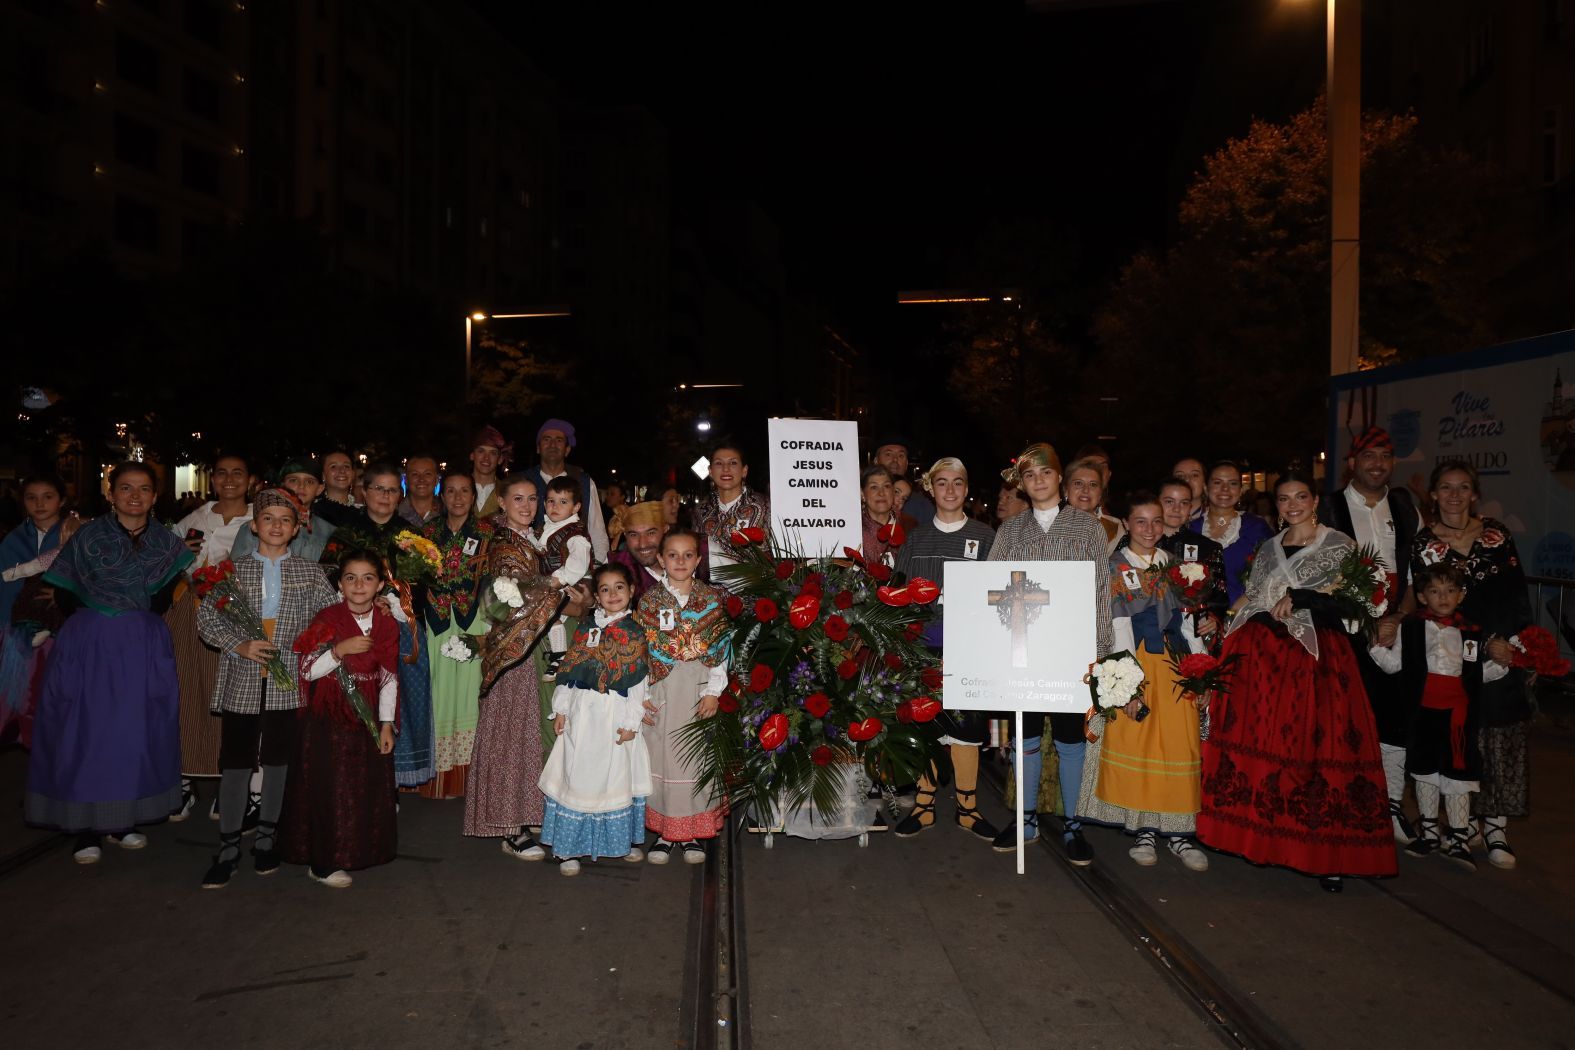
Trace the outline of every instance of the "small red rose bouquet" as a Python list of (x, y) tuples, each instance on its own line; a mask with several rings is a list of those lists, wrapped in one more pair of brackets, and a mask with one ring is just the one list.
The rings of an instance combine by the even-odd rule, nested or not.
[(1228, 693), (1228, 681), (1232, 671), (1232, 666), (1240, 657), (1233, 655), (1222, 660), (1208, 653), (1180, 653), (1172, 650), (1169, 655), (1169, 663), (1176, 676), (1177, 689), (1183, 695), (1193, 695), (1201, 701), (1211, 693)]
[(1513, 667), (1523, 669), (1543, 678), (1562, 678), (1570, 673), (1571, 663), (1561, 656), (1556, 638), (1546, 629), (1534, 626), (1528, 626), (1520, 631), (1510, 642), (1513, 653), (1511, 663)]
[[(231, 621), (254, 641), (270, 641), (258, 613), (250, 605), (234, 580), (234, 563), (227, 559), (215, 565), (195, 570), (192, 574), (192, 583), (199, 601), (206, 601), (213, 594), (213, 608)], [(266, 662), (266, 670), (277, 687), (288, 690), (295, 689), (295, 681), (276, 651)]]
[(1166, 577), (1174, 593), (1180, 597), (1184, 611), (1191, 613), (1203, 607), (1203, 595), (1210, 589), (1211, 575), (1206, 565), (1200, 561), (1178, 562), (1171, 563), (1166, 572)]

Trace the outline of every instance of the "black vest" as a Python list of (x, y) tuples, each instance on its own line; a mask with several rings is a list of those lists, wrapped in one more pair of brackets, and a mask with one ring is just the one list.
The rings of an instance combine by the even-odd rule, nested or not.
[[(1387, 496), (1392, 520), (1395, 527), (1395, 569), (1398, 579), (1395, 593), (1390, 596), (1390, 610), (1396, 609), (1409, 588), (1408, 573), (1412, 543), (1418, 530), (1418, 513), (1410, 491), (1402, 487), (1390, 487)], [(1326, 525), (1355, 539), (1349, 503), (1344, 489), (1340, 489), (1320, 505), (1320, 520)]]
[[(1403, 621), (1400, 628), (1403, 660), (1400, 675), (1408, 698), (1414, 703), (1420, 703), (1428, 673), (1425, 622), (1421, 616), (1410, 616)], [(1483, 682), (1483, 662), (1488, 659), (1480, 629), (1468, 626), (1460, 628), (1463, 643), (1475, 642), (1478, 659), (1462, 661), (1461, 682), (1473, 708), (1478, 702)]]

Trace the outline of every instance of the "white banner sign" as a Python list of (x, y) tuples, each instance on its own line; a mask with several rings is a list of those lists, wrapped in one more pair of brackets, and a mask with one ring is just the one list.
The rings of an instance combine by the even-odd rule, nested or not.
[(1094, 565), (1089, 562), (1006, 561), (978, 563), (954, 561), (944, 564), (944, 704), (947, 709), (1074, 713), (1083, 714), (1091, 704), (1089, 688), (1082, 680), (1096, 656)]
[(778, 541), (787, 549), (806, 557), (841, 556), (844, 547), (859, 549), (862, 544), (862, 524), (859, 485), (860, 471), (857, 422), (807, 419), (773, 418), (768, 420), (770, 495), (773, 529)]

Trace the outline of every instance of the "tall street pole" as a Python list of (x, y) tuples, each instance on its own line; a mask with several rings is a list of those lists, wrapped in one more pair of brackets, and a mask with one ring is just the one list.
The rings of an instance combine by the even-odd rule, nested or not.
[(1327, 107), (1330, 179), (1331, 294), (1330, 375), (1357, 371), (1359, 347), (1359, 273), (1360, 233), (1359, 229), (1361, 102), (1361, 0), (1327, 0)]

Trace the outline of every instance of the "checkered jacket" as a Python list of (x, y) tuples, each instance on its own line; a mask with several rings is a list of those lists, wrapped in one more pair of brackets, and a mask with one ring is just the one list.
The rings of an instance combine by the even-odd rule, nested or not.
[(1031, 509), (1019, 513), (1001, 525), (987, 557), (987, 561), (1089, 561), (1095, 565), (1095, 582), (1096, 649), (1099, 659), (1109, 654), (1112, 642), (1112, 627), (1110, 604), (1109, 560), (1105, 530), (1097, 518), (1064, 502), (1048, 530), (1041, 528)]
[[(263, 666), (237, 655), (233, 650), (251, 639), (236, 622), (216, 609), (212, 592), (199, 606), (197, 617), (199, 635), (206, 643), (220, 650), (217, 680), (209, 711), (256, 715), (262, 711), (295, 710), (300, 704), (298, 689), (282, 690), (270, 680)], [(322, 568), (314, 562), (292, 556), (281, 562), (282, 592), (273, 638), (292, 677), (299, 678), (292, 647), (298, 635), (308, 627), (319, 611), (338, 600)], [(254, 610), (261, 609), (262, 565), (256, 558), (246, 557), (235, 560), (234, 581)]]

